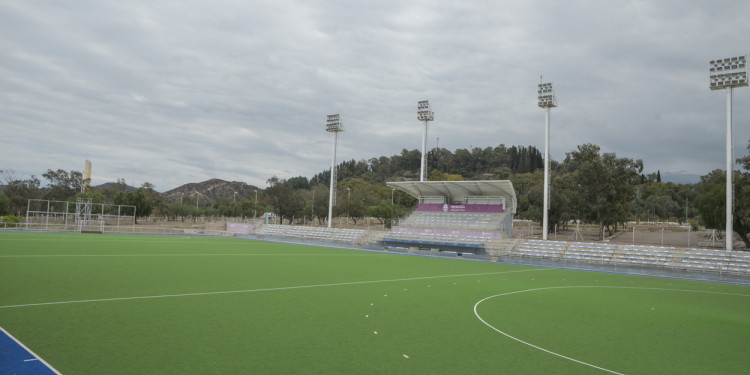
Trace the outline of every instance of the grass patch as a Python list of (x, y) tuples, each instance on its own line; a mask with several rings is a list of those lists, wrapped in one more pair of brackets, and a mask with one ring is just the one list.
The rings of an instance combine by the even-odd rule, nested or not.
[(518, 266), (220, 238), (14, 233), (4, 232), (0, 236), (0, 325), (64, 374), (198, 373), (419, 374), (561, 373), (578, 374), (603, 372), (523, 345), (490, 329), (474, 316), (473, 305), (489, 296), (532, 289), (538, 290), (490, 298), (478, 306), (477, 311), (490, 325), (543, 348), (621, 373), (743, 373), (750, 364), (743, 348), (750, 338), (750, 296), (749, 286)]

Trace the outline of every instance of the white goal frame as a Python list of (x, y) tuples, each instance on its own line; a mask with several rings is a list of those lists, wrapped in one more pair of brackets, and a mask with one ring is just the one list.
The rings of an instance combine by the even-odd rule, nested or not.
[(136, 206), (111, 204), (93, 203), (90, 198), (78, 198), (75, 202), (35, 199), (28, 199), (25, 226), (25, 230), (50, 230), (84, 232), (119, 232), (129, 227), (131, 232), (135, 230), (136, 212)]

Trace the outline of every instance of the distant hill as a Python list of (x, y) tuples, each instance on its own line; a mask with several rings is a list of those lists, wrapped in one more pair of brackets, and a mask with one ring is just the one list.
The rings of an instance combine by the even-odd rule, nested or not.
[(197, 183), (189, 183), (160, 194), (166, 203), (178, 202), (181, 196), (188, 197), (195, 197), (197, 194), (203, 202), (214, 201), (219, 198), (233, 199), (235, 191), (237, 194), (237, 199), (245, 198), (249, 198), (254, 195), (253, 191), (259, 188), (255, 186), (246, 184), (247, 183), (236, 181), (227, 181), (219, 179), (211, 179), (206, 181)]
[(696, 184), (700, 182), (700, 175), (678, 173), (662, 172), (661, 177), (663, 182), (671, 182), (677, 184)]
[[(100, 192), (104, 190), (111, 189), (118, 189), (119, 185), (117, 183), (111, 182), (107, 182), (109, 183), (99, 184), (101, 185), (92, 186), (91, 189), (96, 192)], [(137, 189), (138, 188), (128, 185), (126, 185), (126, 191), (133, 191)]]

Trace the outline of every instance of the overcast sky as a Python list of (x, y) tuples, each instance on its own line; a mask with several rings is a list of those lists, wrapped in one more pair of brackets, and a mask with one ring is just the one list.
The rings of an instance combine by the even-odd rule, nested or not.
[[(48, 169), (82, 170), (87, 157), (93, 164), (93, 185), (124, 178), (132, 186), (151, 181), (159, 192), (211, 178), (242, 181), (265, 188), (268, 177), (312, 176), (330, 167), (332, 136), (325, 131), (326, 114), (340, 113), (346, 130), (339, 135), (338, 161), (367, 159), (421, 147), (421, 123), (416, 120), (417, 101), (429, 100), (435, 115), (428, 135), (428, 148), (438, 145), (449, 149), (509, 145), (544, 145), (544, 110), (537, 106), (536, 89), (541, 77), (553, 83), (560, 104), (551, 113), (551, 159), (561, 160), (580, 143), (595, 143), (606, 152), (644, 161), (646, 174), (660, 169), (663, 175), (700, 175), (725, 166), (726, 92), (708, 90), (709, 60), (746, 54), (750, 48), (750, 4), (747, 0), (675, 1), (391, 1), (283, 1), (139, 1), (66, 0), (34, 1), (0, 0), (0, 169), (11, 169), (21, 176), (40, 175)], [(750, 88), (738, 88), (734, 95), (734, 145), (737, 158), (746, 154), (750, 131)]]

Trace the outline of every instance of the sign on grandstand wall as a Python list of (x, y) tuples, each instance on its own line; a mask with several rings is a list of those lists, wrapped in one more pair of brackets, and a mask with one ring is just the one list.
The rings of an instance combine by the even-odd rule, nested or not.
[(461, 205), (447, 204), (421, 203), (418, 206), (418, 211), (427, 211), (458, 212), (478, 212), (499, 213), (504, 212), (502, 204), (459, 204)]
[(417, 228), (393, 227), (391, 232), (400, 233), (413, 233), (424, 234), (447, 235), (451, 235), (461, 237), (470, 237), (493, 238), (500, 238), (500, 232), (473, 231), (461, 230), (439, 229)]

